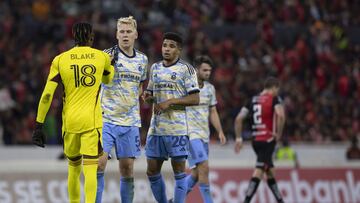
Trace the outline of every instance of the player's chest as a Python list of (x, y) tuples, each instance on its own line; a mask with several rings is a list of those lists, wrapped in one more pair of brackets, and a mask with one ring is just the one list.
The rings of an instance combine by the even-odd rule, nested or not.
[(138, 82), (141, 80), (141, 76), (142, 76), (145, 70), (143, 66), (140, 62), (138, 62), (135, 60), (119, 60), (114, 64), (115, 72), (115, 78), (117, 79), (121, 79), (121, 80)]
[(120, 71), (127, 72), (132, 72), (141, 74), (145, 71), (143, 66), (141, 62), (136, 60), (118, 60), (114, 65), (115, 71), (120, 72)]
[(158, 68), (160, 69), (155, 69), (153, 72), (153, 79), (154, 83), (158, 83), (167, 82), (172, 83), (183, 84), (184, 82), (182, 72), (177, 69), (163, 68), (162, 69)]

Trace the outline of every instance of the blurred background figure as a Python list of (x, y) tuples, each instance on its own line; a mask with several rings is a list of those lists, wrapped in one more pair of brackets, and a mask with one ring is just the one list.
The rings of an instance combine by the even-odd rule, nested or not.
[(288, 139), (287, 138), (283, 138), (281, 142), (281, 146), (276, 150), (275, 155), (275, 160), (283, 162), (288, 162), (292, 163), (297, 169), (299, 167), (299, 163), (297, 155), (295, 150), (291, 147)]
[(353, 136), (351, 139), (351, 144), (347, 150), (346, 153), (346, 158), (349, 160), (360, 160), (360, 149), (358, 145), (358, 140), (357, 136)]

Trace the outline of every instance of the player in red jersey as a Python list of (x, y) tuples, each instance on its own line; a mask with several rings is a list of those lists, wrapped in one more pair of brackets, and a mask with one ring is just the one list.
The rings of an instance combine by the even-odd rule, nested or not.
[(264, 89), (260, 94), (253, 97), (251, 99), (241, 110), (237, 116), (235, 122), (235, 131), (236, 137), (235, 152), (239, 153), (242, 146), (242, 136), (241, 138), (243, 120), (249, 115), (251, 121), (252, 141), (252, 145), (257, 157), (256, 167), (255, 169), (247, 190), (244, 203), (249, 203), (255, 193), (264, 173), (266, 174), (267, 182), (277, 201), (278, 202), (282, 203), (283, 200), (274, 177), (274, 168), (272, 157), (276, 143), (281, 137), (283, 131), (285, 120), (285, 114), (281, 99), (278, 95), (280, 84), (279, 80), (273, 77), (270, 77), (265, 80)]

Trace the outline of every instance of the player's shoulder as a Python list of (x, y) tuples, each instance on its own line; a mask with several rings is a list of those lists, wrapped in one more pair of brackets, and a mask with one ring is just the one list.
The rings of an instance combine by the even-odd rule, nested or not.
[(277, 103), (282, 104), (283, 102), (283, 100), (281, 96), (274, 96), (274, 99)]
[(206, 90), (207, 88), (207, 91), (214, 92), (215, 92), (215, 86), (209, 82), (208, 81), (204, 81), (204, 86)]
[(141, 57), (142, 58), (147, 60), (148, 59), (145, 53), (142, 52), (137, 49), (134, 49), (137, 56)]
[(162, 60), (155, 62), (150, 66), (153, 67), (158, 67), (163, 65)]
[(63, 52), (55, 56), (53, 60), (53, 63), (59, 63), (60, 61), (60, 59), (65, 58), (63, 57), (71, 54), (71, 50), (73, 49), (69, 49), (69, 50)]
[(179, 59), (178, 64), (179, 64), (184, 67), (185, 67), (187, 71), (190, 75), (194, 75), (196, 73), (195, 69), (192, 65), (185, 61), (181, 59)]
[(105, 53), (101, 50), (95, 48), (89, 47), (89, 51), (90, 50), (93, 52), (100, 54), (104, 54)]
[(104, 49), (103, 52), (108, 53), (106, 54), (111, 54), (112, 53), (116, 50), (117, 46), (118, 45), (115, 45), (109, 48)]
[(204, 86), (209, 87), (207, 88), (215, 89), (214, 85), (212, 84), (208, 81), (204, 81)]

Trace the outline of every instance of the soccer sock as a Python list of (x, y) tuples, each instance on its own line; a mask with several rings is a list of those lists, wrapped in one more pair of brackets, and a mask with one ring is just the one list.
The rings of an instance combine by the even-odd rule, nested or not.
[(96, 198), (97, 188), (97, 175), (98, 159), (85, 159), (84, 157), (83, 164), (84, 184), (85, 202), (87, 203), (91, 203), (95, 202)]
[(101, 203), (102, 201), (102, 196), (104, 188), (105, 183), (104, 176), (104, 171), (97, 171), (97, 188), (96, 199), (96, 203)]
[(244, 203), (248, 203), (250, 202), (258, 187), (260, 182), (260, 179), (256, 177), (252, 177), (251, 179), (247, 190), (245, 199)]
[(132, 177), (121, 177), (120, 180), (120, 194), (122, 203), (131, 203), (133, 202), (134, 192), (134, 178)]
[(281, 194), (279, 190), (275, 179), (273, 178), (269, 178), (267, 181), (268, 185), (270, 188), (276, 199), (279, 203), (282, 203), (283, 202)]
[(150, 182), (152, 192), (154, 196), (158, 203), (167, 203), (166, 190), (164, 181), (162, 176), (160, 173), (152, 176), (148, 176), (148, 178)]
[(81, 165), (82, 161), (81, 156), (79, 160), (73, 161), (69, 159), (68, 160), (68, 186), (69, 202), (72, 203), (80, 203), (80, 183)]
[(209, 184), (200, 183), (199, 186), (199, 187), (203, 200), (204, 203), (213, 203), (211, 195), (210, 188)]
[(193, 187), (196, 185), (197, 181), (198, 180), (195, 180), (191, 174), (189, 176), (188, 174), (186, 178), (187, 188), (187, 194), (192, 191)]
[(186, 173), (182, 172), (181, 173), (177, 173), (174, 175), (175, 179), (175, 185), (174, 198), (174, 202), (177, 203), (184, 203), (185, 201), (186, 196), (187, 192), (187, 186), (186, 177)]

